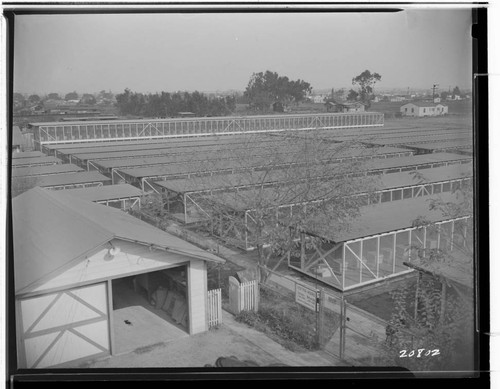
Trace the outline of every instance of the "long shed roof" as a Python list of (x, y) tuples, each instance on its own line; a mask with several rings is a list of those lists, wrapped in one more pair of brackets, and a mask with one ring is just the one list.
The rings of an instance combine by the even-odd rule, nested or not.
[(41, 156), (37, 157), (17, 158), (12, 160), (12, 167), (23, 166), (35, 166), (43, 164), (58, 164), (62, 162), (59, 158), (57, 158), (50, 156)]
[(441, 143), (459, 143), (465, 145), (472, 145), (472, 136), (469, 134), (452, 134), (448, 136), (444, 136), (438, 135), (431, 137), (418, 137), (414, 138), (400, 137), (383, 138), (365, 139), (364, 142), (376, 145), (385, 146), (391, 145), (396, 146), (400, 145), (413, 148), (425, 148), (420, 146), (431, 145)]
[(12, 170), (12, 177), (32, 176), (58, 174), (72, 172), (77, 172), (85, 170), (73, 164), (56, 164), (54, 165), (41, 166), (25, 167), (20, 167)]
[(36, 185), (42, 187), (59, 186), (76, 184), (91, 183), (99, 182), (106, 183), (110, 183), (112, 179), (96, 171), (81, 171), (74, 173), (67, 173), (45, 176), (39, 177)]
[[(367, 161), (363, 166), (363, 170), (380, 170), (410, 166), (421, 165), (436, 163), (442, 163), (454, 161), (462, 161), (471, 160), (470, 156), (447, 153), (437, 153), (433, 154), (426, 154), (414, 156), (400, 157), (396, 157), (384, 159), (376, 159)], [(218, 161), (205, 166), (205, 169), (200, 169), (204, 166), (200, 164), (194, 164), (191, 166), (187, 164), (179, 164), (167, 166), (163, 165), (118, 169), (122, 172), (130, 177), (139, 178), (169, 175), (174, 176), (178, 174), (187, 174), (205, 171), (210, 172), (219, 169), (225, 169), (230, 170), (232, 167), (223, 161)], [(239, 165), (232, 168), (243, 168), (243, 166)], [(252, 167), (247, 165), (246, 167)]]
[[(151, 119), (130, 119), (124, 120), (122, 119), (110, 121), (98, 121), (100, 120), (79, 122), (80, 121), (70, 122), (39, 122), (29, 123), (29, 126), (53, 126), (87, 124), (109, 124), (113, 125), (119, 123), (146, 123), (159, 122), (157, 123), (166, 122), (183, 122), (189, 120), (217, 121), (224, 120), (230, 121), (244, 119), (251, 120), (255, 120), (263, 118), (279, 120), (283, 118), (304, 117), (318, 117), (336, 115), (331, 113), (316, 113), (314, 114), (297, 114), (275, 115), (262, 115), (240, 116), (225, 116), (203, 117), (181, 118)], [(374, 112), (366, 112), (370, 114), (377, 114)]]
[[(184, 154), (150, 157), (124, 158), (97, 160), (92, 162), (97, 166), (107, 169), (130, 167), (139, 167), (142, 165), (163, 165), (183, 163), (196, 163), (202, 161), (212, 161), (233, 159), (242, 160), (249, 163), (259, 163), (270, 156), (274, 156), (281, 155), (280, 159), (284, 161), (298, 161), (308, 157), (303, 151), (302, 147), (282, 145), (282, 147), (268, 149), (264, 147), (252, 149), (247, 148), (237, 149), (215, 149), (211, 152), (204, 153), (203, 151)], [(331, 148), (326, 148), (313, 156), (325, 159), (348, 158), (379, 156), (402, 153), (413, 153), (413, 151), (401, 148), (387, 147), (376, 148), (358, 147), (345, 148), (333, 144)]]
[(228, 144), (224, 143), (204, 145), (198, 145), (188, 149), (183, 147), (178, 147), (174, 145), (170, 145), (162, 147), (143, 147), (135, 149), (128, 149), (118, 146), (112, 148), (92, 150), (92, 153), (87, 150), (83, 153), (77, 152), (69, 152), (65, 149), (62, 153), (79, 159), (83, 161), (91, 160), (128, 159), (143, 157), (163, 156), (184, 154), (185, 155), (193, 155), (200, 156), (204, 154), (216, 153), (221, 151), (226, 152), (230, 150), (243, 149), (247, 150), (254, 149), (263, 149), (268, 150), (281, 148), (282, 149), (289, 149), (298, 147), (296, 143), (274, 140), (260, 140), (255, 142), (238, 143)]
[(40, 188), (34, 188), (13, 199), (13, 231), (15, 288), (17, 292), (37, 281), (50, 276), (57, 270), (81, 260), (95, 249), (115, 238), (119, 238), (147, 245), (159, 247), (171, 252), (207, 261), (224, 262), (224, 260), (196, 246), (150, 225), (120, 210), (79, 199), (62, 191), (51, 191)]
[(470, 290), (474, 288), (474, 266), (473, 253), (466, 253), (462, 250), (454, 250), (448, 254), (451, 260), (449, 261), (422, 261), (418, 259), (412, 261), (404, 264), (410, 267), (423, 272), (429, 273), (465, 287)]
[[(451, 217), (444, 215), (438, 210), (430, 210), (430, 204), (433, 199), (440, 199), (446, 202), (458, 202), (456, 194), (443, 194), (439, 195), (419, 197), (361, 207), (359, 216), (351, 220), (349, 230), (330, 234), (318, 234), (334, 242), (342, 242), (405, 229), (411, 227), (413, 222), (417, 217), (422, 216), (429, 222), (437, 222), (451, 219)], [(314, 228), (310, 232), (314, 234)]]
[[(190, 140), (182, 139), (160, 139), (153, 142), (138, 142), (132, 141), (110, 142), (92, 142), (80, 144), (62, 145), (46, 145), (45, 147), (58, 151), (58, 153), (76, 155), (84, 153), (111, 153), (127, 151), (153, 150), (158, 149), (174, 149), (179, 148), (187, 151), (191, 148), (196, 148), (226, 145), (226, 146), (238, 144), (245, 145), (253, 143), (268, 142), (277, 142), (281, 140), (274, 138), (266, 138), (260, 137), (250, 138), (247, 134), (246, 137), (240, 137), (236, 139), (230, 137), (219, 139), (221, 137), (202, 137)], [(49, 147), (51, 146), (68, 146), (66, 147)]]
[(40, 151), (25, 151), (23, 152), (13, 152), (12, 155), (12, 159), (22, 159), (27, 158), (42, 157), (46, 155)]
[(409, 145), (414, 148), (418, 148), (428, 150), (438, 150), (461, 149), (472, 149), (472, 139), (459, 139), (452, 141), (433, 142), (419, 143), (413, 143)]
[(106, 185), (98, 187), (83, 188), (75, 189), (67, 189), (66, 192), (68, 194), (84, 200), (96, 202), (97, 201), (101, 201), (127, 198), (138, 197), (142, 196), (143, 192), (139, 189), (131, 185), (127, 184), (118, 184), (116, 185)]
[[(279, 170), (267, 172), (254, 172), (251, 174), (235, 174), (219, 176), (214, 176), (209, 178), (203, 177), (197, 178), (154, 181), (154, 185), (167, 189), (169, 191), (179, 193), (186, 193), (247, 186), (259, 186), (265, 184), (290, 182), (291, 184), (302, 180), (298, 177), (294, 177), (289, 174), (285, 174)], [(420, 177), (415, 175), (415, 171), (405, 172), (389, 173), (381, 176), (377, 189), (380, 190), (416, 185), (423, 183), (432, 183), (457, 179), (468, 177), (472, 177), (472, 166), (463, 164), (432, 168), (418, 171)], [(322, 172), (325, 175), (316, 177), (314, 179), (333, 180), (334, 178)], [(310, 176), (307, 180), (311, 180)]]

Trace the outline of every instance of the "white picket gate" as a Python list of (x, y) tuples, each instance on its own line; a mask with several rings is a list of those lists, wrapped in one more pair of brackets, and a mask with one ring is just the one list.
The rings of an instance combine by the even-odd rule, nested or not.
[(233, 277), (229, 277), (229, 298), (231, 313), (237, 314), (244, 310), (249, 311), (258, 311), (259, 297), (259, 285), (257, 280), (240, 283)]
[(247, 310), (258, 311), (258, 293), (259, 293), (257, 280), (245, 282), (240, 284), (240, 294), (241, 304), (242, 310)]
[(216, 289), (208, 291), (207, 304), (207, 308), (208, 324), (209, 328), (214, 327), (222, 323), (222, 314), (221, 293), (221, 289)]

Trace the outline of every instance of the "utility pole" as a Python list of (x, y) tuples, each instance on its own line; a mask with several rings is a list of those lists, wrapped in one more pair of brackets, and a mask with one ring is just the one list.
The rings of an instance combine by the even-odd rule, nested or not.
[(439, 86), (438, 84), (434, 84), (432, 90), (433, 90), (432, 95), (432, 101), (435, 102), (435, 91), (438, 86)]

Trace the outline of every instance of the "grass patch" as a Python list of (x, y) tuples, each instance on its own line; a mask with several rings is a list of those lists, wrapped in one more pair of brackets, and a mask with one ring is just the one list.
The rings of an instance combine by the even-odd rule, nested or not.
[[(311, 310), (296, 303), (292, 295), (286, 295), (273, 290), (261, 287), (259, 308), (258, 312), (248, 311), (243, 311), (235, 317), (236, 321), (246, 324), (267, 335), (289, 350), (301, 352), (315, 350), (319, 349), (321, 343), (325, 343), (330, 339), (340, 326), (340, 315), (325, 309), (321, 319)], [(317, 336), (316, 330), (318, 326), (318, 320), (322, 320), (322, 332), (320, 337)]]

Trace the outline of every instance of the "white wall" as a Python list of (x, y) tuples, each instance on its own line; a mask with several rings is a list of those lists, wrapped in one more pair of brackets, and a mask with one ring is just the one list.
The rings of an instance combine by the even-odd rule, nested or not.
[(189, 319), (189, 334), (194, 334), (206, 331), (208, 330), (207, 319), (207, 270), (205, 261), (192, 260), (188, 267), (188, 279)]
[(112, 260), (106, 261), (105, 256), (111, 246), (107, 243), (86, 259), (81, 261), (63, 272), (44, 283), (30, 290), (30, 292), (37, 292), (51, 290), (109, 279), (125, 277), (130, 275), (152, 271), (168, 267), (168, 265), (174, 266), (187, 262), (189, 258), (179, 254), (174, 254), (161, 250), (150, 249), (149, 247), (135, 243), (115, 239), (110, 242), (115, 246), (120, 248), (120, 253), (116, 254)]

